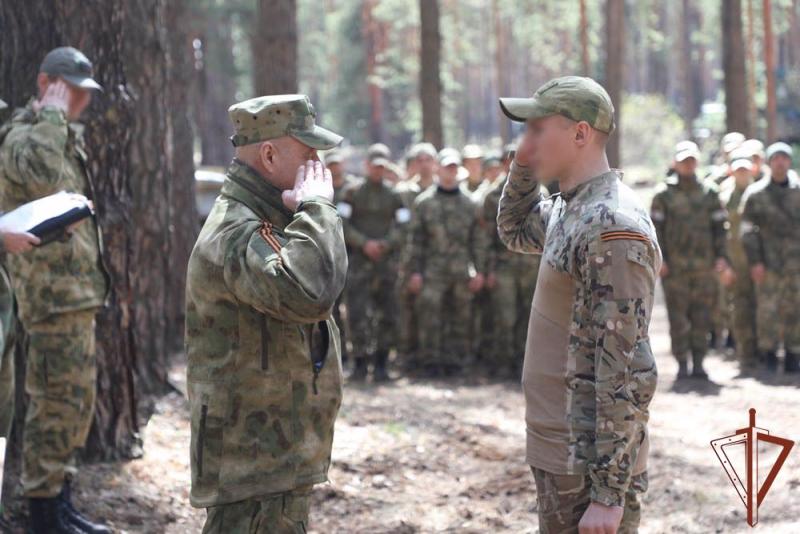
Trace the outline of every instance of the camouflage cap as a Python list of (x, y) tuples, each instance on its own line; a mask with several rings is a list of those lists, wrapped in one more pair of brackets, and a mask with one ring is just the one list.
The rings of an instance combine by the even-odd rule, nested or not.
[(341, 151), (337, 149), (332, 149), (324, 155), (324, 161), (327, 166), (334, 163), (340, 163), (344, 161), (344, 157)]
[(485, 156), (483, 150), (480, 145), (474, 144), (465, 145), (462, 151), (462, 159), (481, 159)]
[(438, 155), (438, 161), (439, 165), (445, 167), (451, 165), (461, 165), (462, 161), (461, 155), (459, 153), (456, 149), (447, 147), (441, 150)]
[(722, 137), (721, 144), (721, 148), (723, 152), (727, 155), (740, 146), (746, 141), (746, 137), (742, 133), (738, 132), (729, 132)]
[(367, 152), (367, 159), (372, 160), (376, 158), (381, 158), (389, 160), (391, 159), (391, 151), (388, 146), (382, 143), (374, 143), (368, 147)]
[[(759, 157), (763, 159), (765, 156), (765, 148), (764, 143), (757, 139), (747, 139), (737, 150), (742, 150), (746, 151), (750, 155), (747, 157)], [(731, 153), (731, 157), (733, 158), (736, 150)]]
[(0, 99), (0, 110), (7, 108), (8, 106), (4, 100)]
[(93, 79), (93, 66), (90, 60), (80, 51), (72, 47), (60, 47), (52, 50), (46, 55), (40, 67), (39, 72), (54, 76), (58, 76), (62, 78), (71, 85), (86, 89), (102, 90), (102, 86)]
[(232, 105), (228, 110), (229, 116), (234, 126), (235, 134), (230, 138), (233, 145), (237, 147), (282, 137), (289, 136), (312, 148), (319, 150), (328, 150), (340, 144), (343, 138), (336, 134), (315, 124), (316, 113), (307, 96), (300, 94), (290, 94), (288, 95), (273, 95), (257, 97)]
[(426, 155), (435, 158), (437, 157), (437, 151), (433, 144), (426, 142), (418, 143), (412, 147), (412, 151), (415, 157), (418, 157), (422, 155)]
[(753, 163), (750, 159), (742, 158), (738, 158), (731, 161), (730, 167), (732, 171), (736, 171), (741, 169), (745, 169), (752, 170)]
[(676, 144), (674, 152), (674, 158), (676, 162), (681, 162), (687, 159), (692, 158), (699, 162), (701, 153), (697, 144), (689, 140), (685, 140)]
[(597, 130), (609, 134), (615, 130), (614, 107), (608, 94), (604, 88), (590, 77), (566, 76), (551, 80), (540, 87), (531, 98), (499, 98), (500, 106), (505, 115), (512, 120), (520, 122), (552, 115), (561, 115), (577, 122), (584, 121)]
[(777, 154), (783, 154), (787, 156), (791, 159), (793, 156), (793, 149), (787, 143), (783, 142), (777, 142), (772, 144), (767, 148), (766, 153), (766, 158), (768, 163), (772, 157)]

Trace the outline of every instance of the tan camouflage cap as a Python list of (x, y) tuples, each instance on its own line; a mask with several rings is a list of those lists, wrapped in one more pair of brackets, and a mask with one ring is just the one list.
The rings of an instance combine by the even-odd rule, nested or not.
[(610, 134), (615, 129), (614, 108), (609, 95), (603, 87), (590, 77), (566, 76), (551, 80), (540, 87), (531, 98), (500, 98), (500, 106), (505, 115), (512, 120), (519, 122), (559, 114), (577, 122), (584, 121), (597, 130)]
[(740, 146), (746, 141), (746, 137), (742, 133), (738, 132), (729, 132), (722, 137), (721, 143), (721, 147), (723, 152), (727, 155)]
[(328, 150), (340, 144), (343, 138), (336, 134), (315, 124), (316, 113), (307, 96), (299, 94), (273, 95), (254, 98), (232, 105), (228, 110), (235, 132), (231, 139), (233, 145), (237, 147), (286, 136), (292, 137), (309, 147), (319, 150)]

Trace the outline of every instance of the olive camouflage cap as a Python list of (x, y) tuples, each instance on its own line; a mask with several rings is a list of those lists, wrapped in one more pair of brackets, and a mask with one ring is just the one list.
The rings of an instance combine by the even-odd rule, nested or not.
[(505, 115), (514, 121), (523, 122), (529, 119), (535, 119), (553, 115), (561, 115), (577, 122), (584, 121), (595, 129), (608, 134), (612, 133), (615, 127), (614, 114), (614, 107), (608, 94), (602, 86), (591, 78), (575, 76), (567, 76), (553, 79), (541, 86), (531, 98), (499, 98), (500, 106)]
[(90, 60), (80, 51), (72, 47), (59, 47), (50, 51), (44, 58), (40, 67), (39, 72), (54, 76), (58, 76), (62, 78), (71, 85), (85, 89), (102, 90), (102, 86), (93, 79), (93, 66)]
[(274, 95), (257, 97), (232, 105), (228, 111), (235, 132), (231, 139), (233, 145), (237, 147), (286, 136), (291, 137), (312, 148), (319, 150), (328, 150), (340, 144), (343, 137), (315, 124), (316, 113), (308, 97), (300, 94)]

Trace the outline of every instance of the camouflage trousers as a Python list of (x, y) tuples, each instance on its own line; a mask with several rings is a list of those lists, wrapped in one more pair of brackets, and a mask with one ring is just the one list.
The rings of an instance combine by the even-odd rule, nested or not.
[(207, 508), (207, 517), (203, 530), (203, 534), (302, 534), (307, 532), (310, 503), (311, 485), (291, 491), (270, 496), (259, 499), (251, 499), (239, 502)]
[(396, 339), (399, 358), (403, 359), (402, 363), (411, 369), (417, 365), (416, 357), (416, 353), (418, 349), (418, 326), (416, 310), (416, 296), (407, 291), (407, 277), (402, 277), (397, 281), (396, 294), (397, 312)]
[(800, 356), (800, 316), (797, 311), (800, 307), (800, 273), (794, 272), (777, 273), (772, 271), (766, 271), (764, 281), (755, 287), (757, 305), (756, 309), (757, 343), (758, 349), (763, 352), (770, 351), (776, 351), (783, 340), (786, 351)]
[(521, 365), (525, 350), (529, 314), (536, 283), (536, 272), (520, 273), (511, 269), (499, 268), (496, 273), (496, 284), (492, 293), (492, 306), (495, 324), (493, 339), (493, 351), (494, 361), (498, 366)]
[(673, 355), (680, 361), (684, 360), (689, 352), (698, 356), (704, 355), (708, 349), (707, 335), (713, 328), (713, 313), (718, 304), (718, 280), (714, 270), (685, 273), (671, 273), (662, 279), (668, 314)]
[(422, 364), (433, 365), (457, 365), (463, 363), (469, 354), (469, 345), (470, 305), (472, 298), (466, 278), (460, 278), (436, 276), (425, 276), (422, 289), (417, 299), (417, 313), (420, 318), (419, 331), (419, 357)]
[[(563, 475), (553, 474), (538, 468), (532, 467), (537, 493), (539, 528), (540, 534), (577, 534), (579, 521), (590, 503), (591, 480), (589, 474)], [(641, 513), (641, 505), (638, 497), (647, 490), (648, 483), (647, 472), (633, 476), (626, 495), (623, 515), (617, 534), (632, 534), (638, 531)]]
[(26, 497), (53, 497), (59, 493), (66, 477), (76, 474), (75, 452), (84, 445), (92, 422), (96, 391), (96, 366), (94, 321), (97, 309), (52, 315), (41, 321), (26, 326), (29, 338), (26, 372), (26, 392), (30, 397), (25, 419), (23, 441), (22, 483)]
[(742, 270), (736, 269), (737, 278), (733, 285), (726, 290), (728, 296), (731, 319), (730, 325), (736, 345), (736, 355), (739, 362), (744, 365), (752, 365), (757, 362), (756, 345), (756, 325), (755, 320), (756, 306), (754, 286), (747, 269)]
[(347, 307), (350, 337), (352, 345), (352, 354), (354, 358), (363, 358), (371, 354), (384, 351), (388, 352), (394, 344), (394, 334), (395, 292), (394, 273), (390, 265), (386, 262), (375, 264), (365, 260), (353, 259), (348, 273), (347, 292)]

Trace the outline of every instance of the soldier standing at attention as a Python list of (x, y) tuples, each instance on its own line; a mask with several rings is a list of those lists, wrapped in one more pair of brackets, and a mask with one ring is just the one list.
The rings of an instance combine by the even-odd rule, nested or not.
[(652, 201), (651, 214), (663, 255), (663, 262), (660, 273), (665, 294), (669, 320), (672, 352), (679, 364), (678, 378), (689, 377), (687, 354), (692, 353), (692, 376), (704, 379), (708, 378), (703, 366), (703, 361), (708, 348), (708, 334), (713, 328), (713, 312), (718, 303), (718, 273), (728, 272), (725, 225), (728, 215), (721, 205), (717, 186), (709, 180), (702, 181), (695, 175), (700, 154), (696, 144), (690, 141), (682, 141), (676, 145), (673, 168), (675, 173), (659, 186)]
[(398, 227), (409, 222), (410, 216), (409, 210), (403, 206), (401, 198), (383, 178), (388, 161), (379, 157), (367, 163), (367, 176), (357, 184), (352, 186), (345, 191), (340, 209), (344, 223), (345, 238), (350, 251), (350, 268), (347, 287), (348, 318), (352, 343), (355, 368), (351, 376), (352, 380), (363, 381), (368, 375), (368, 360), (372, 358), (374, 366), (373, 378), (378, 383), (389, 379), (386, 367), (390, 349), (394, 344), (394, 327), (396, 266), (392, 256), (402, 243), (402, 235)]
[(486, 234), (479, 226), (478, 212), (474, 203), (459, 186), (457, 176), (460, 160), (458, 151), (443, 149), (440, 154), (438, 184), (419, 195), (415, 201), (409, 269), (412, 274), (408, 286), (411, 293), (417, 296), (417, 313), (422, 320), (419, 326), (420, 346), (419, 357), (429, 375), (451, 375), (458, 371), (470, 355), (469, 339), (470, 300), (483, 287), (486, 246)]
[[(513, 251), (543, 255), (531, 313), (522, 382), (526, 400), (527, 460), (532, 467), (537, 488), (539, 527), (542, 533), (576, 532), (636, 532), (640, 514), (639, 494), (646, 490), (647, 430), (648, 406), (656, 388), (656, 369), (648, 334), (656, 278), (661, 262), (655, 229), (635, 193), (621, 182), (619, 171), (610, 170), (604, 148), (614, 128), (614, 110), (609, 96), (601, 86), (589, 78), (571, 76), (554, 79), (539, 88), (532, 98), (501, 98), (500, 105), (507, 117), (527, 124), (501, 198), (497, 221), (500, 238)], [(545, 198), (539, 184), (557, 178), (562, 194)]]
[[(85, 444), (93, 418), (96, 390), (95, 315), (104, 304), (109, 290), (109, 278), (102, 259), (102, 241), (98, 226), (92, 218), (71, 228), (63, 239), (5, 258), (17, 301), (19, 317), (29, 337), (25, 389), (30, 398), (25, 417), (21, 482), (24, 494), (29, 499), (30, 529), (33, 533), (72, 532), (111, 532), (104, 526), (92, 523), (71, 505), (71, 481), (76, 472), (75, 454)], [(92, 63), (79, 51), (69, 46), (52, 50), (44, 57), (37, 79), (38, 95), (27, 106), (16, 110), (0, 132), (0, 211), (9, 211), (25, 203), (62, 191), (78, 193), (92, 199), (94, 194), (80, 127), (77, 122), (90, 103), (93, 91), (101, 87), (92, 77)]]
[(770, 370), (777, 370), (777, 352), (782, 339), (785, 351), (785, 372), (800, 372), (800, 316), (797, 311), (800, 307), (800, 203), (800, 180), (790, 174), (792, 159), (792, 147), (780, 141), (769, 146), (766, 152), (767, 164), (770, 170), (769, 175), (748, 187), (742, 200), (741, 233), (750, 268), (750, 275), (755, 285), (757, 346), (761, 356)]
[(208, 509), (203, 533), (291, 533), (306, 532), (312, 485), (327, 481), (334, 427), (343, 392), (339, 334), (330, 312), (345, 283), (347, 260), (341, 220), (334, 205), (331, 173), (318, 160), (316, 151), (334, 148), (343, 138), (314, 124), (315, 112), (306, 95), (279, 95), (254, 98), (234, 105), (228, 110), (236, 132), (231, 138), (237, 153), (227, 170), (225, 182), (193, 249), (188, 268), (186, 294), (186, 324), (187, 378), (191, 425), (191, 505)]
[(741, 210), (743, 196), (746, 190), (753, 182), (755, 163), (746, 157), (737, 157), (730, 164), (732, 175), (720, 185), (720, 199), (727, 212), (728, 221), (727, 242), (727, 252), (735, 276), (727, 281), (726, 290), (729, 298), (731, 313), (731, 325), (737, 358), (743, 370), (753, 370), (757, 365), (755, 318), (756, 305), (753, 282), (750, 276), (747, 257), (741, 237)]

